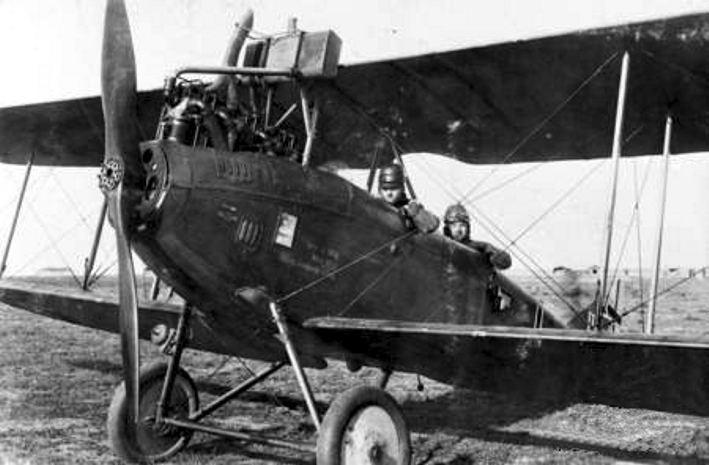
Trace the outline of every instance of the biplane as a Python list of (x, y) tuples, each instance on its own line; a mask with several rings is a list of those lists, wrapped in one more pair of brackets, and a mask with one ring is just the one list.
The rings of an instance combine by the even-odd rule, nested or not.
[[(306, 32), (293, 27), (281, 34), (250, 37), (254, 18), (250, 11), (238, 22), (221, 66), (184, 66), (168, 76), (162, 88), (138, 92), (130, 25), (123, 0), (108, 0), (105, 15), (100, 97), (0, 108), (0, 157), (4, 163), (23, 163), (30, 153), (35, 164), (100, 167), (99, 182), (116, 235), (119, 270), (118, 302), (87, 293), (3, 283), (0, 300), (13, 306), (85, 326), (120, 333), (125, 381), (116, 390), (108, 415), (108, 433), (116, 454), (128, 463), (164, 460), (185, 447), (194, 431), (316, 452), (317, 464), (410, 463), (411, 446), (404, 414), (384, 388), (392, 371), (415, 372), (445, 383), (498, 391), (513, 391), (531, 386), (623, 404), (623, 380), (653, 375), (652, 385), (643, 390), (633, 384), (632, 404), (659, 408), (672, 404), (704, 412), (709, 376), (706, 339), (614, 333), (606, 267), (594, 308), (546, 307), (490, 265), (485, 256), (438, 234), (427, 234), (403, 224), (396, 209), (332, 172), (339, 166), (375, 169), (409, 151), (440, 152), (470, 163), (499, 163), (658, 153), (669, 146), (666, 116), (673, 116), (672, 153), (692, 152), (707, 149), (707, 14), (690, 15), (531, 40), (348, 65), (339, 65), (341, 41), (334, 31)], [(287, 365), (292, 368), (319, 436), (315, 445), (225, 429), (205, 421), (212, 412)], [(186, 347), (271, 362), (271, 366), (202, 407), (193, 381), (179, 362)], [(379, 386), (358, 386), (338, 396), (321, 419), (304, 368), (327, 368), (327, 359), (344, 360), (353, 371), (364, 365), (382, 369)], [(138, 302), (132, 250), (186, 302), (180, 306), (154, 301)], [(167, 361), (140, 367), (138, 339), (149, 339), (163, 349)], [(102, 137), (85, 129), (102, 121), (106, 130)]]

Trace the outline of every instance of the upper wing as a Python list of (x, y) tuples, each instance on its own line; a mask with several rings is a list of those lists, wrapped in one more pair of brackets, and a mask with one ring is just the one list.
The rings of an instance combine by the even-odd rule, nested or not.
[[(99, 166), (104, 157), (104, 123), (100, 97), (85, 98), (4, 108), (0, 109), (0, 161), (4, 163), (25, 163), (33, 152), (35, 165), (81, 166)], [(163, 100), (162, 89), (140, 92), (138, 96), (138, 128), (143, 140), (152, 139), (155, 133)]]
[(672, 153), (703, 151), (709, 147), (706, 103), (709, 99), (709, 48), (707, 26), (709, 14), (701, 14), (551, 37), (343, 67), (335, 81), (323, 84), (319, 91), (324, 102), (321, 112), (316, 158), (319, 163), (339, 162), (351, 167), (368, 167), (375, 151), (390, 148), (390, 138), (404, 152), (422, 151), (447, 154), (468, 163), (494, 163), (601, 157), (609, 155), (611, 149), (622, 52), (626, 50), (631, 54), (626, 109), (623, 156), (661, 153), (665, 115), (670, 109), (675, 119), (672, 141)]
[(521, 390), (527, 394), (551, 389), (546, 396), (557, 394), (569, 396), (579, 394), (599, 402), (682, 411), (706, 406), (694, 405), (697, 395), (704, 396), (709, 386), (709, 361), (706, 356), (709, 340), (666, 336), (596, 333), (580, 330), (542, 329), (430, 323), (325, 317), (308, 320), (303, 324), (326, 342), (340, 348), (340, 352), (329, 355), (395, 370), (419, 373), (446, 383), (505, 392)]
[[(494, 163), (599, 157), (610, 154), (617, 96), (621, 53), (627, 49), (631, 57), (625, 124), (623, 156), (661, 153), (665, 114), (670, 110), (675, 119), (671, 150), (675, 153), (707, 150), (709, 137), (705, 104), (709, 99), (709, 51), (707, 27), (709, 14), (700, 14), (524, 41), (461, 49), (405, 58), (343, 66), (334, 81), (318, 83), (313, 90), (322, 102), (313, 159), (318, 164), (334, 163), (351, 167), (368, 167), (375, 152), (389, 149), (392, 142), (403, 152), (425, 151), (446, 154), (470, 163)], [(0, 162), (23, 163), (32, 152), (37, 164), (95, 166), (102, 160), (103, 121), (98, 97), (0, 109)], [(160, 89), (139, 94), (139, 125), (144, 139), (152, 138), (157, 124), (162, 100)], [(283, 106), (287, 109), (293, 97), (286, 89)]]

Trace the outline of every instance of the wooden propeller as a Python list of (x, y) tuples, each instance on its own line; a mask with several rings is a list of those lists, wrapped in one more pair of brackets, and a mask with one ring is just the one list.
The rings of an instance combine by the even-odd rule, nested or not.
[(144, 174), (140, 159), (138, 130), (136, 126), (137, 116), (136, 69), (129, 23), (123, 0), (107, 0), (102, 51), (102, 103), (105, 126), (105, 154), (100, 176), (100, 186), (107, 199), (110, 217), (116, 233), (119, 270), (119, 293), (121, 342), (126, 392), (129, 408), (129, 417), (134, 421), (138, 420), (139, 365), (138, 324), (136, 281), (131, 252), (132, 221), (136, 204), (139, 199)]

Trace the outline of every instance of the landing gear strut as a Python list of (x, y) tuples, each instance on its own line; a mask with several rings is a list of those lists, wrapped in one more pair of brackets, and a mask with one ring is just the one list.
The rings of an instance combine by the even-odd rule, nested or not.
[(402, 413), (396, 401), (382, 389), (371, 386), (359, 386), (346, 391), (333, 402), (321, 423), (307, 378), (300, 364), (297, 352), (281, 309), (275, 302), (270, 302), (269, 307), (302, 392), (312, 420), (318, 432), (317, 444), (267, 437), (205, 424), (200, 421), (226, 403), (265, 379), (287, 364), (283, 361), (274, 363), (200, 409), (195, 384), (189, 376), (179, 365), (182, 352), (187, 342), (188, 324), (191, 313), (190, 304), (185, 305), (177, 327), (175, 343), (170, 361), (152, 364), (140, 371), (140, 405), (138, 421), (133, 423), (129, 418), (124, 385), (118, 386), (109, 410), (108, 423), (109, 438), (116, 454), (123, 460), (133, 463), (151, 463), (168, 459), (186, 446), (195, 430), (245, 441), (316, 453), (318, 465), (375, 464), (409, 465), (411, 456), (409, 433)]

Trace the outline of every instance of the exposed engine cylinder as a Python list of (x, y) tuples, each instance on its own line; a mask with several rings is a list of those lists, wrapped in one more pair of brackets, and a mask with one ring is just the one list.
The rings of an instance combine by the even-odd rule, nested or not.
[[(255, 83), (251, 83), (238, 88), (233, 82), (229, 88), (212, 92), (207, 84), (200, 81), (181, 81), (167, 80), (165, 86), (165, 105), (158, 131), (158, 139), (165, 139), (191, 146), (211, 147), (225, 151), (247, 151), (300, 160), (302, 150), (302, 146), (295, 134), (302, 125), (300, 121), (293, 123), (290, 119), (299, 114), (291, 109), (270, 123), (266, 94), (273, 91)], [(249, 97), (247, 102), (239, 100), (237, 94), (242, 88)]]

